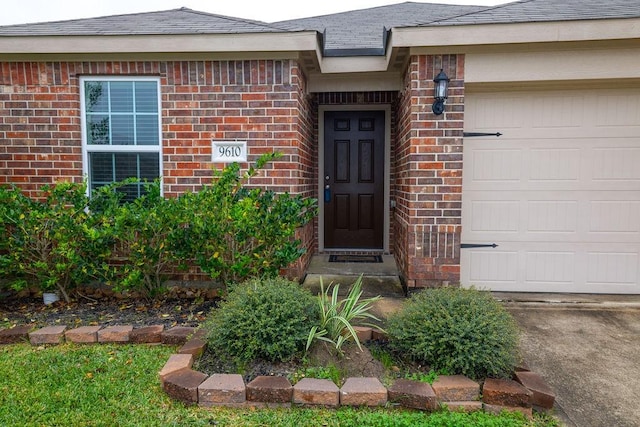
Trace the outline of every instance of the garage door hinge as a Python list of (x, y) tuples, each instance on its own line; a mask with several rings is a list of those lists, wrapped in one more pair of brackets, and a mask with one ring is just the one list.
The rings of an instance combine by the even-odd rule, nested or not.
[(459, 245), (461, 249), (476, 248), (480, 248), (489, 247), (494, 248), (498, 247), (498, 245), (494, 243), (490, 244), (465, 244), (463, 243)]
[(499, 132), (493, 133), (471, 132), (464, 132), (463, 135), (463, 137), (475, 137), (490, 136), (494, 136), (499, 137), (503, 134)]

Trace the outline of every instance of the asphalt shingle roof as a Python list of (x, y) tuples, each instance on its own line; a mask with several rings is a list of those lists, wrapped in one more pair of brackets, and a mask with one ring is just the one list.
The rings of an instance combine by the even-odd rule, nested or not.
[(94, 18), (5, 26), (0, 28), (0, 36), (39, 36), (62, 35), (153, 35), (164, 34), (172, 35), (195, 34), (227, 34), (273, 32), (286, 32), (287, 30), (274, 24), (195, 11), (187, 8), (144, 13), (108, 16)]
[(292, 29), (300, 29), (315, 30), (322, 33), (326, 33), (324, 41), (325, 53), (340, 50), (360, 51), (362, 53), (382, 54), (384, 50), (384, 30), (394, 27), (419, 25), (425, 23), (480, 11), (486, 8), (481, 6), (467, 6), (427, 3), (406, 2), (403, 3), (341, 13), (277, 22), (276, 25)]
[(270, 23), (207, 13), (184, 8), (162, 11), (62, 21), (15, 25), (0, 27), (0, 37), (23, 36), (126, 35), (168, 35), (266, 33), (314, 30), (323, 33), (325, 55), (333, 56), (346, 55), (381, 55), (385, 53), (386, 31), (394, 27), (444, 26), (604, 19), (640, 17), (640, 0), (524, 0), (491, 7), (410, 2), (314, 17)]
[(488, 24), (536, 22), (567, 21), (602, 19), (635, 18), (640, 17), (640, 1), (636, 0), (524, 0), (487, 8), (480, 11), (442, 19), (437, 19), (430, 21), (422, 21), (425, 26), (435, 26)]

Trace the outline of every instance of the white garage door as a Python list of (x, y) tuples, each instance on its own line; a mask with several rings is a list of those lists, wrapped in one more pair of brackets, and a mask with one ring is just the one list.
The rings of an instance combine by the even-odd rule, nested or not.
[(465, 132), (502, 132), (502, 137), (468, 137), (464, 139), (463, 203), (463, 221), (462, 242), (466, 244), (498, 244), (496, 248), (481, 247), (461, 249), (461, 279), (463, 284), (500, 291), (602, 293), (640, 293), (640, 87), (614, 90), (586, 89), (550, 93), (538, 91), (525, 92), (471, 93), (465, 99)]

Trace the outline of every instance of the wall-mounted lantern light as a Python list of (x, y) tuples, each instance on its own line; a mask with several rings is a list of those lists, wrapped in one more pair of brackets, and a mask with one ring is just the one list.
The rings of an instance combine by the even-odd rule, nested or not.
[(448, 87), (450, 79), (448, 77), (444, 72), (442, 68), (438, 75), (434, 79), (435, 86), (434, 91), (435, 91), (434, 95), (435, 101), (432, 106), (432, 110), (435, 115), (440, 115), (444, 113), (445, 107), (445, 101), (448, 96)]

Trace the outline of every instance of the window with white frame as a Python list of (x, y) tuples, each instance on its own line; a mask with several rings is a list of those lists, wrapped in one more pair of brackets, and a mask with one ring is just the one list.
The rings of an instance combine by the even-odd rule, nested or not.
[[(144, 77), (82, 77), (81, 82), (81, 92), (83, 128), (83, 149), (84, 167), (90, 191), (101, 186), (133, 177), (145, 181), (153, 181), (161, 176), (161, 124), (159, 79)], [(144, 191), (144, 183), (124, 187), (127, 199), (132, 199), (140, 196)]]

